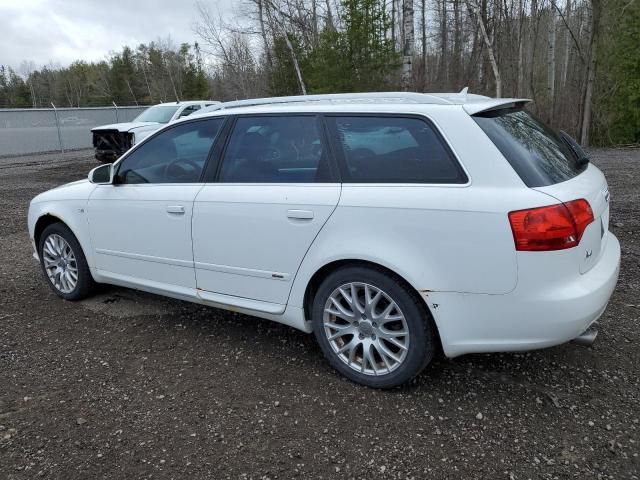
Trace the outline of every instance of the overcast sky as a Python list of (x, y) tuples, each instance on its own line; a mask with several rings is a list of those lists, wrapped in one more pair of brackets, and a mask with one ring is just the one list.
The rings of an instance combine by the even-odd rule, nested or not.
[[(23, 60), (35, 62), (37, 69), (50, 62), (64, 66), (77, 59), (92, 61), (103, 60), (110, 51), (119, 51), (125, 44), (135, 48), (139, 44), (170, 36), (176, 45), (185, 42), (192, 43), (197, 40), (192, 27), (197, 18), (195, 0), (0, 0), (0, 64), (9, 65), (18, 69)], [(225, 15), (232, 14), (234, 0), (203, 0), (207, 5)]]

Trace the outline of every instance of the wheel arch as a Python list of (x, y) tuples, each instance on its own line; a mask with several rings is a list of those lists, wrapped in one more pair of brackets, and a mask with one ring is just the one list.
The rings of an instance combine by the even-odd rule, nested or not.
[(61, 223), (70, 228), (62, 219), (57, 216), (53, 215), (49, 213), (45, 213), (37, 218), (34, 228), (34, 235), (33, 237), (36, 248), (39, 248), (40, 239), (43, 231), (50, 225), (57, 223)]
[(416, 296), (418, 303), (426, 315), (432, 319), (434, 324), (438, 346), (442, 349), (442, 342), (440, 337), (438, 321), (420, 291), (413, 285), (402, 275), (390, 268), (374, 261), (354, 258), (346, 258), (329, 262), (323, 265), (316, 270), (308, 281), (304, 292), (303, 301), (303, 310), (305, 319), (310, 319), (313, 300), (318, 289), (324, 279), (333, 272), (341, 268), (349, 266), (358, 266), (371, 268), (383, 271), (404, 285), (411, 292)]
[(32, 205), (29, 212), (29, 219), (30, 231), (36, 251), (39, 255), (39, 244), (40, 238), (44, 230), (50, 225), (54, 223), (60, 223), (66, 226), (73, 234), (79, 243), (89, 267), (93, 267), (94, 261), (92, 247), (87, 220), (85, 214), (85, 206), (84, 202), (50, 202)]

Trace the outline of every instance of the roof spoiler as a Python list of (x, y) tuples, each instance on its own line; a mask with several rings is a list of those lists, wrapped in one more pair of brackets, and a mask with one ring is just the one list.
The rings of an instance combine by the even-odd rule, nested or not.
[(503, 98), (501, 99), (493, 99), (489, 101), (475, 102), (468, 103), (463, 106), (464, 110), (470, 115), (474, 115), (487, 112), (511, 108), (520, 108), (532, 101), (531, 99), (517, 98)]

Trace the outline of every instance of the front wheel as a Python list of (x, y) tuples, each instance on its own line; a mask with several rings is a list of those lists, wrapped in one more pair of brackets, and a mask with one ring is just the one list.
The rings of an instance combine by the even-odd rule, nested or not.
[(58, 296), (67, 300), (80, 300), (90, 295), (95, 287), (95, 283), (91, 275), (87, 262), (80, 245), (75, 236), (67, 226), (61, 223), (55, 223), (46, 227), (40, 237), (39, 246), (39, 254), (42, 270), (50, 287)]
[(349, 379), (367, 386), (379, 388), (390, 388), (405, 383), (417, 375), (433, 358), (437, 343), (432, 319), (418, 295), (399, 279), (380, 269), (354, 266), (344, 268), (330, 274), (321, 284), (314, 299), (312, 313), (312, 321), (315, 335), (325, 356), (333, 367)]

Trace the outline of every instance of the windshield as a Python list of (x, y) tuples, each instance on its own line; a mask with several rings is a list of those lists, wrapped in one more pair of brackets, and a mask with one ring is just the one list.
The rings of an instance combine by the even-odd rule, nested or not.
[(582, 172), (586, 168), (567, 144), (555, 131), (545, 125), (532, 114), (521, 108), (510, 108), (485, 112), (472, 116), (476, 122), (493, 142), (524, 182), (530, 188), (547, 186), (569, 180)]
[(160, 105), (151, 107), (143, 112), (137, 117), (134, 120), (134, 122), (147, 122), (168, 123), (172, 117), (179, 107), (178, 105), (174, 106), (161, 106)]

